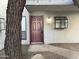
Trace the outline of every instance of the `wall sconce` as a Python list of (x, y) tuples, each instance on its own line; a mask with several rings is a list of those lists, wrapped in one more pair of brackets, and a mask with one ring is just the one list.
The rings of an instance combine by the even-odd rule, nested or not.
[(52, 24), (52, 18), (50, 17), (48, 17), (46, 21), (46, 22), (48, 25)]

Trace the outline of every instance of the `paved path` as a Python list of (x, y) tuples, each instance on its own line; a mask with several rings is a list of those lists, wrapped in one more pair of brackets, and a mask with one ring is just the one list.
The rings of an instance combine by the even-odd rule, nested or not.
[[(78, 48), (79, 44), (77, 47), (77, 44), (75, 49), (75, 46), (71, 45), (69, 46), (65, 45), (67, 46), (63, 45), (64, 47), (56, 45), (57, 46), (53, 45), (32, 45), (28, 46), (30, 45), (25, 45), (24, 47), (23, 45), (22, 51), (23, 49), (23, 53), (24, 59), (79, 59), (79, 46)], [(1, 51), (0, 52), (0, 59), (5, 59), (5, 55), (3, 50)], [(65, 49), (65, 47), (66, 47), (66, 48)], [(72, 48), (71, 49), (71, 47), (72, 47)]]
[[(47, 54), (47, 52), (50, 52), (48, 53), (50, 55), (51, 54), (51, 56), (48, 56), (47, 58), (51, 58), (52, 59), (52, 57), (57, 57), (58, 56), (59, 57), (60, 56), (62, 59), (79, 59), (79, 52), (78, 51), (74, 51), (69, 49), (65, 49), (65, 48), (57, 47), (52, 45), (30, 45), (28, 51), (31, 52), (35, 53), (36, 52), (38, 54), (38, 52), (42, 52), (40, 53), (41, 55), (46, 55)], [(42, 54), (42, 53), (46, 53), (46, 54)], [(54, 55), (54, 54), (56, 54)], [(56, 55), (58, 55), (56, 56)], [(46, 57), (45, 58), (46, 59)], [(55, 58), (54, 58), (55, 59)], [(57, 59), (57, 58), (56, 59)], [(59, 58), (58, 59), (59, 59)]]

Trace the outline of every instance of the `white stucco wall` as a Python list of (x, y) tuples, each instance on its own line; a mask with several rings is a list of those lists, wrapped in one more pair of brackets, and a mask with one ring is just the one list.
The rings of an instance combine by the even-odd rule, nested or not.
[[(4, 18), (6, 21), (6, 14), (7, 2), (9, 0), (1, 0), (0, 3), (0, 18)], [(5, 36), (5, 30), (2, 30), (0, 33), (0, 50), (4, 48), (4, 44)]]
[[(54, 43), (79, 43), (79, 12), (45, 12), (41, 11), (43, 12), (39, 11), (41, 12), (36, 11), (38, 12), (32, 12), (31, 15), (40, 16), (38, 15), (43, 15), (44, 17), (44, 42), (45, 44)], [(55, 30), (54, 27), (54, 16), (58, 16), (56, 15), (61, 16), (59, 15), (63, 16), (67, 16), (68, 18), (68, 28), (63, 30)], [(51, 25), (47, 25), (46, 21), (50, 15), (51, 18), (52, 20), (53, 21)]]
[[(26, 16), (26, 26), (25, 24), (26, 28), (26, 36), (27, 34), (26, 39), (27, 40), (22, 40), (22, 43), (23, 45), (31, 43), (29, 41), (29, 13), (25, 7), (22, 15), (25, 16)], [(25, 22), (24, 21), (24, 23), (25, 23)]]

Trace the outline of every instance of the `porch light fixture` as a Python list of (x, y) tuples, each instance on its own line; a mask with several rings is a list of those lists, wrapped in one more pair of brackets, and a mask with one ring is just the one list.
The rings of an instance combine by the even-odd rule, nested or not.
[(48, 17), (48, 20), (47, 18), (46, 22), (48, 25), (52, 24), (52, 18)]
[(66, 16), (56, 16), (54, 17), (55, 23), (55, 29), (66, 29), (68, 26), (68, 20)]
[(4, 30), (5, 28), (5, 19), (4, 18), (0, 18), (0, 31)]

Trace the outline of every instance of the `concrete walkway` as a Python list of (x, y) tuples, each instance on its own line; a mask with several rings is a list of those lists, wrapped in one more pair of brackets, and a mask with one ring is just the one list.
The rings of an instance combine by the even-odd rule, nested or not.
[[(59, 47), (58, 47), (51, 45), (30, 45), (28, 51), (29, 52), (35, 53), (39, 54), (39, 51), (41, 55), (46, 56), (44, 58), (47, 59), (47, 58), (50, 59), (79, 59), (79, 52), (78, 51), (74, 51), (72, 50)], [(48, 55), (46, 55), (46, 54), (47, 54)]]
[[(66, 44), (59, 44), (61, 45), (57, 44), (58, 45), (54, 44), (56, 45), (52, 44), (54, 45), (26, 45), (22, 46), (23, 56), (24, 58), (22, 59), (79, 59), (79, 44), (68, 44), (70, 45)], [(0, 52), (0, 59), (5, 59), (5, 54), (3, 50), (1, 51)]]

